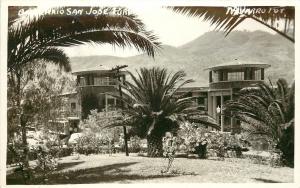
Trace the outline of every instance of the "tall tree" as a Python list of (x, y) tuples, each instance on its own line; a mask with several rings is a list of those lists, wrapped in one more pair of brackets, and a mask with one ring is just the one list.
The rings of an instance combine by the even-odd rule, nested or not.
[(285, 80), (280, 78), (275, 86), (264, 83), (257, 84), (256, 87), (242, 90), (239, 96), (236, 100), (229, 101), (225, 106), (225, 111), (232, 113), (234, 117), (246, 123), (246, 125), (242, 127), (244, 131), (248, 132), (249, 136), (258, 135), (263, 136), (276, 145), (283, 152), (283, 156), (287, 163), (291, 164), (293, 163), (294, 147), (294, 111), (295, 107), (294, 102), (295, 87), (294, 83), (290, 88)]
[(239, 6), (235, 7), (169, 7), (174, 11), (184, 15), (195, 17), (203, 18), (203, 20), (208, 21), (213, 25), (219, 30), (223, 29), (226, 34), (227, 35), (240, 24), (246, 20), (251, 19), (256, 21), (260, 23), (281, 35), (292, 42), (295, 42), (295, 8), (293, 7), (262, 6)]
[[(37, 63), (41, 60), (54, 63), (58, 65), (66, 71), (71, 71), (69, 59), (63, 51), (58, 47), (67, 47), (90, 43), (95, 43), (102, 44), (107, 43), (121, 47), (134, 47), (138, 50), (142, 51), (153, 57), (159, 45), (155, 36), (150, 31), (146, 31), (143, 23), (133, 14), (113, 14), (114, 8), (108, 8), (108, 14), (101, 14), (97, 16), (84, 14), (79, 16), (66, 15), (60, 16), (56, 14), (48, 14), (49, 10), (39, 12), (37, 8), (29, 8), (20, 17), (9, 16), (8, 41), (8, 81), (10, 96), (8, 103), (9, 109), (17, 109), (10, 111), (18, 114), (10, 114), (13, 116), (18, 117), (21, 127), (24, 152), (26, 157), (25, 166), (28, 166), (28, 153), (26, 133), (26, 129), (27, 119), (21, 102), (24, 98), (22, 83), (25, 75), (29, 73), (24, 69), (31, 64)], [(54, 12), (63, 9), (65, 10), (69, 7), (52, 8), (50, 12)]]
[(125, 116), (120, 124), (125, 124), (132, 126), (132, 131), (142, 137), (147, 138), (148, 148), (148, 156), (153, 157), (162, 155), (162, 138), (166, 132), (171, 131), (173, 132), (177, 130), (179, 123), (185, 119), (188, 115), (200, 114), (193, 102), (192, 97), (183, 97), (185, 96), (176, 97), (175, 95), (179, 88), (180, 88), (187, 84), (192, 82), (192, 80), (184, 80), (186, 74), (182, 71), (175, 72), (174, 74), (170, 73), (165, 69), (155, 67), (148, 69), (142, 67), (136, 75), (130, 72), (129, 73), (132, 82), (126, 81), (122, 87), (127, 97), (124, 97), (123, 100), (127, 109), (125, 112)]

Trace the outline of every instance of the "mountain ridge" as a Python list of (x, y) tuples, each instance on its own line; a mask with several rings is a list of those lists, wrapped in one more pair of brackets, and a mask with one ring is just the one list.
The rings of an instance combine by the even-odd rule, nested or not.
[(235, 31), (229, 34), (226, 38), (222, 32), (210, 31), (212, 32), (207, 32), (195, 39), (183, 45), (176, 47), (168, 45), (163, 45), (160, 53), (153, 59), (144, 54), (128, 57), (106, 56), (79, 56), (70, 58), (72, 70), (77, 71), (86, 69), (97, 68), (101, 65), (112, 66), (127, 64), (129, 72), (142, 67), (149, 67), (156, 66), (168, 68), (172, 72), (180, 70), (184, 70), (187, 74), (187, 78), (196, 80), (191, 86), (204, 86), (208, 85), (208, 71), (203, 70), (212, 66), (237, 59), (244, 61), (257, 61), (270, 64), (270, 68), (266, 70), (266, 76), (269, 76), (272, 81), (276, 81), (280, 77), (286, 78), (290, 83), (294, 78), (295, 62), (294, 58), (295, 54), (294, 49), (294, 44), (288, 41), (279, 35), (260, 31), (248, 32), (250, 31)]

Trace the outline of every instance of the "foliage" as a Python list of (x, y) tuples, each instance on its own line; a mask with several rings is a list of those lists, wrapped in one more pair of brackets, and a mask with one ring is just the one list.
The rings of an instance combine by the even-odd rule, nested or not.
[(173, 136), (170, 132), (166, 132), (165, 137), (163, 137), (163, 156), (168, 159), (168, 165), (166, 169), (165, 170), (161, 170), (161, 173), (168, 173), (172, 165), (174, 160), (175, 154), (177, 147), (177, 138)]
[[(218, 30), (223, 29), (226, 34), (227, 35), (240, 24), (247, 19), (251, 19), (271, 29), (284, 37), (290, 41), (295, 42), (295, 35), (294, 31), (295, 25), (295, 11), (294, 7), (267, 7), (247, 6), (241, 7), (236, 7), (169, 7), (174, 11), (189, 16), (202, 18), (206, 21), (210, 21), (211, 25), (215, 25)], [(292, 36), (289, 35), (292, 33)]]
[[(246, 124), (242, 127), (250, 136), (257, 135), (264, 137), (270, 141), (275, 147), (277, 146), (283, 153), (283, 160), (289, 165), (293, 164), (293, 160), (294, 146), (293, 147), (294, 139), (294, 131), (293, 133), (294, 125), (294, 93), (295, 87), (294, 82), (290, 89), (285, 79), (278, 79), (276, 87), (271, 84), (261, 83), (257, 84), (256, 87), (242, 90), (236, 100), (229, 101), (225, 106), (225, 110), (232, 112), (233, 116)], [(285, 150), (287, 146), (291, 150)]]
[(34, 145), (30, 145), (28, 155), (30, 161), (35, 161), (36, 164), (31, 166), (27, 168), (24, 164), (24, 156), (25, 158), (22, 141), (16, 137), (12, 143), (8, 145), (8, 150), (7, 155), (8, 159), (7, 164), (16, 165), (19, 167), (15, 171), (20, 172), (24, 182), (26, 183), (32, 180), (32, 178), (36, 178), (38, 176), (42, 176), (43, 181), (47, 180), (47, 177), (51, 174), (57, 169), (58, 165), (57, 161), (58, 157), (69, 156), (71, 153), (69, 148), (61, 148), (54, 143), (45, 132), (44, 135), (37, 137), (39, 144)]
[(157, 155), (162, 156), (162, 138), (165, 133), (169, 131), (171, 132), (178, 129), (178, 122), (182, 120), (184, 116), (193, 113), (198, 113), (197, 109), (191, 107), (193, 103), (190, 97), (186, 97), (182, 96), (176, 97), (175, 94), (178, 90), (178, 89), (187, 84), (192, 82), (192, 80), (184, 80), (186, 74), (182, 71), (175, 72), (174, 74), (168, 73), (167, 69), (158, 68), (157, 66), (149, 69), (145, 68), (141, 68), (137, 75), (130, 72), (129, 74), (131, 78), (132, 82), (127, 81), (121, 86), (128, 97), (122, 99), (125, 103), (127, 107), (125, 114), (128, 116), (124, 122), (117, 125), (123, 125), (132, 126), (132, 131), (142, 138), (147, 138), (148, 148), (148, 154), (151, 158)]
[(35, 174), (37, 174), (37, 173), (42, 175), (44, 181), (46, 181), (48, 176), (54, 172), (57, 169), (58, 165), (57, 159), (52, 154), (50, 151), (51, 150), (44, 145), (37, 145), (39, 146), (32, 147), (33, 152), (36, 153), (37, 157), (37, 164), (35, 169), (34, 170)]
[(188, 152), (193, 153), (195, 153), (195, 148), (199, 145), (206, 145), (208, 141), (208, 139), (207, 141), (209, 131), (206, 129), (199, 127), (194, 123), (193, 123), (186, 122), (182, 123), (179, 130), (177, 134), (177, 136), (181, 139), (188, 149)]
[[(25, 158), (23, 145), (20, 141), (20, 143), (9, 144), (7, 147), (7, 164), (14, 164), (18, 167), (13, 172), (21, 176), (22, 181), (26, 184), (30, 179), (32, 175), (31, 172), (31, 170), (25, 166), (24, 162), (24, 158)], [(29, 155), (30, 160), (31, 159), (36, 159), (31, 156), (33, 155)]]
[[(241, 157), (242, 153), (242, 150), (245, 146), (241, 135), (231, 135), (230, 133), (226, 133), (211, 131), (209, 131), (206, 129), (193, 123), (186, 122), (181, 124), (180, 128), (177, 134), (178, 140), (182, 140), (180, 142), (186, 146), (189, 153), (194, 153), (198, 154), (200, 158), (206, 158), (208, 150), (212, 150), (214, 154), (218, 157), (224, 158), (229, 150), (234, 151), (237, 157)], [(214, 155), (211, 152), (210, 155)]]
[[(27, 9), (20, 17), (13, 15), (9, 15), (8, 36), (8, 60), (7, 64), (8, 78), (8, 107), (10, 114), (9, 123), (15, 123), (21, 125), (22, 138), (24, 147), (24, 155), (28, 156), (26, 129), (29, 120), (39, 112), (43, 112), (43, 109), (36, 110), (38, 106), (31, 101), (31, 95), (24, 94), (23, 90), (28, 81), (36, 74), (31, 67), (39, 65), (41, 61), (50, 62), (67, 71), (71, 70), (69, 59), (60, 47), (67, 47), (94, 42), (100, 44), (107, 43), (123, 47), (130, 46), (134, 47), (138, 50), (146, 52), (148, 55), (153, 57), (159, 45), (156, 37), (150, 32), (145, 30), (144, 24), (132, 14), (124, 15), (120, 15), (102, 14), (98, 16), (91, 15), (79, 16), (59, 16), (50, 14), (46, 14), (49, 10), (40, 11), (37, 7)], [(13, 128), (8, 131), (16, 131), (16, 126), (10, 126)], [(27, 156), (25, 160), (27, 167), (29, 165)], [(57, 7), (51, 10), (58, 11)], [(25, 104), (22, 103), (26, 97)], [(15, 10), (9, 13), (16, 13)], [(113, 10), (109, 9), (110, 14)], [(17, 7), (9, 7), (13, 9)], [(60, 7), (65, 9), (68, 7)]]
[[(163, 152), (164, 157), (169, 157), (170, 155), (174, 155), (176, 150), (177, 150), (177, 138), (172, 136), (169, 132), (169, 135), (167, 135), (162, 139), (163, 141), (163, 148), (164, 154)], [(167, 131), (166, 135), (168, 133)]]
[(140, 152), (142, 148), (141, 145), (141, 138), (136, 135), (132, 137), (130, 137), (130, 143), (128, 147), (129, 147), (130, 154), (131, 153), (136, 153)]
[[(37, 64), (27, 64), (22, 71), (24, 71), (22, 77), (18, 77), (20, 81), (17, 87), (14, 82), (15, 77), (9, 77), (8, 92), (8, 143), (11, 143), (15, 136), (22, 135), (21, 139), (23, 142), (23, 151), (25, 156), (24, 161), (29, 160), (28, 155), (30, 152), (27, 146), (27, 127), (43, 128), (47, 128), (47, 122), (52, 119), (52, 120), (58, 117), (59, 111), (63, 104), (62, 99), (58, 95), (70, 88), (72, 88), (72, 81), (68, 74), (62, 74), (61, 70), (53, 66), (48, 65), (44, 62)], [(28, 166), (28, 162), (26, 162), (24, 166)]]
[(76, 150), (79, 154), (83, 154), (87, 155), (92, 154), (97, 154), (103, 151), (101, 149), (101, 145), (102, 147), (105, 143), (106, 145), (105, 141), (98, 137), (89, 135), (85, 135), (85, 136), (80, 137), (77, 139)]
[[(94, 42), (100, 44), (107, 43), (121, 47), (134, 47), (138, 50), (146, 52), (150, 56), (154, 56), (155, 51), (159, 44), (155, 35), (153, 35), (151, 31), (146, 31), (143, 23), (133, 14), (118, 15), (113, 13), (114, 9), (112, 8), (108, 8), (108, 14), (90, 15), (84, 15), (78, 16), (74, 15), (62, 16), (58, 16), (54, 14), (46, 14), (49, 9), (44, 10), (35, 7), (24, 12), (21, 16), (14, 20), (10, 20), (9, 24), (8, 41), (8, 68), (9, 72), (15, 69), (35, 60), (40, 59), (57, 63), (62, 63), (65, 65), (68, 60), (62, 50), (56, 47), (67, 47)], [(58, 8), (53, 8), (50, 10), (57, 10), (66, 9), (69, 7), (62, 7)], [(87, 9), (89, 7), (81, 7)], [(66, 70), (70, 69), (69, 66)]]
[(109, 125), (122, 114), (118, 111), (114, 113), (110, 114), (99, 112), (96, 110), (91, 110), (89, 115), (82, 125), (83, 133), (87, 134), (88, 135), (95, 135), (95, 136), (100, 138), (101, 139), (105, 142), (113, 142), (118, 141), (120, 133), (122, 132), (121, 128), (117, 127), (112, 128), (108, 128), (108, 124)]
[(76, 147), (78, 152), (82, 154), (86, 154), (87, 155), (93, 153), (105, 153), (107, 152), (112, 153), (113, 147), (114, 142), (117, 142), (119, 138), (120, 132), (121, 134), (121, 129), (117, 127), (113, 128), (107, 128), (107, 125), (109, 125), (111, 121), (114, 121), (114, 116), (112, 115), (110, 116), (106, 114), (103, 114), (103, 112), (97, 112), (97, 110), (92, 110), (91, 109), (90, 114), (86, 120), (81, 124), (80, 125), (82, 130), (83, 136), (82, 136), (78, 138)]
[(295, 136), (294, 129), (294, 123), (292, 120), (291, 124), (289, 124), (284, 128), (282, 137), (280, 138), (278, 142), (277, 147), (282, 152), (282, 156), (281, 157), (283, 161), (282, 162), (288, 166), (293, 167), (294, 165), (294, 134)]

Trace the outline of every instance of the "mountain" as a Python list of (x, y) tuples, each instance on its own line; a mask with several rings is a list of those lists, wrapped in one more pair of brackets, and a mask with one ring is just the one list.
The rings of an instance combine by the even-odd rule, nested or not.
[(154, 59), (144, 55), (139, 55), (130, 57), (100, 56), (90, 56), (72, 57), (71, 62), (72, 70), (75, 71), (96, 68), (102, 65), (111, 67), (117, 65), (128, 65), (128, 70), (133, 71), (142, 67), (149, 67), (156, 66), (165, 67), (172, 71), (184, 70), (187, 74), (187, 77), (195, 80), (196, 81), (189, 86), (208, 86), (208, 71), (204, 69), (209, 67), (237, 59), (244, 61), (257, 61), (270, 64), (270, 68), (266, 70), (266, 76), (275, 81), (280, 77), (285, 78), (290, 82), (294, 80), (295, 63), (294, 44), (277, 34), (274, 35), (266, 32), (260, 31), (249, 32), (247, 31), (237, 31), (230, 33), (226, 38), (222, 32), (211, 31), (206, 33), (194, 40), (186, 44), (179, 47), (164, 45), (161, 51)]

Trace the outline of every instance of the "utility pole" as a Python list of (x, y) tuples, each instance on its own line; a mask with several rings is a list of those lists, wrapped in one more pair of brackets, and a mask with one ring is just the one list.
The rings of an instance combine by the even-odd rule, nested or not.
[[(121, 66), (117, 66), (111, 69), (111, 71), (116, 73), (116, 76), (118, 80), (119, 84), (118, 86), (120, 98), (121, 98), (121, 105), (122, 115), (124, 115), (123, 112), (124, 107), (124, 103), (122, 99), (123, 95), (121, 85), (121, 78), (119, 72), (120, 74), (120, 69), (122, 69), (128, 67), (127, 65), (123, 65)], [(127, 126), (123, 125), (124, 138), (125, 150), (126, 156), (129, 156), (128, 146), (127, 139), (127, 132), (126, 127)]]

